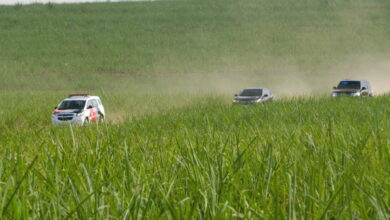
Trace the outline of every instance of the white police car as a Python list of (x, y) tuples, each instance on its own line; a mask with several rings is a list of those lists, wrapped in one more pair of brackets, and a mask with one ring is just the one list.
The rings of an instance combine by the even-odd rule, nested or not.
[(93, 122), (100, 121), (104, 120), (105, 116), (105, 111), (101, 101), (98, 96), (91, 96), (87, 94), (71, 94), (68, 98), (64, 99), (58, 106), (56, 106), (51, 118), (52, 124), (56, 126), (61, 125), (66, 125), (70, 124), (79, 125), (84, 125)]

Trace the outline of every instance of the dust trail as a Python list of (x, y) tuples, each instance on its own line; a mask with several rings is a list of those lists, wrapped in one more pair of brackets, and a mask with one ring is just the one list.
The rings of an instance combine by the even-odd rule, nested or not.
[(294, 67), (289, 67), (281, 71), (253, 73), (227, 73), (205, 74), (196, 74), (173, 77), (175, 82), (174, 84), (166, 84), (169, 86), (161, 89), (168, 91), (183, 91), (194, 94), (199, 94), (214, 93), (228, 95), (232, 95), (245, 88), (262, 87), (268, 88), (272, 91), (279, 97), (305, 96), (309, 96), (321, 94), (330, 94), (333, 86), (337, 85), (339, 81), (346, 79), (357, 80), (368, 80), (372, 85), (375, 94), (380, 95), (390, 91), (390, 61), (371, 57), (367, 57), (344, 62), (337, 66), (327, 69), (321, 69), (309, 73)]
[(224, 73), (202, 74), (189, 74), (176, 76), (174, 75), (170, 76), (158, 77), (155, 84), (153, 86), (162, 92), (170, 94), (175, 93), (204, 94), (209, 94), (232, 95), (245, 88), (257, 88), (261, 87), (268, 88), (279, 96), (309, 95), (313, 91), (315, 90), (315, 87), (311, 88), (310, 83), (306, 81), (303, 74), (295, 71), (288, 71), (284, 72), (275, 72), (253, 73)]
[(390, 59), (386, 59), (371, 57), (363, 57), (352, 61), (348, 62), (341, 67), (334, 71), (331, 78), (350, 79), (365, 79), (371, 82), (375, 95), (379, 95), (390, 92)]
[(143, 88), (147, 90), (156, 90), (169, 96), (173, 96), (177, 93), (185, 93), (193, 95), (199, 95), (214, 94), (232, 96), (236, 93), (245, 88), (256, 88), (261, 87), (268, 88), (278, 97), (309, 96), (313, 96), (321, 94), (330, 94), (333, 86), (336, 86), (340, 80), (349, 79), (353, 79), (358, 80), (365, 79), (371, 82), (375, 94), (381, 94), (390, 91), (390, 63), (371, 63), (370, 65), (366, 64), (356, 65), (358, 64), (350, 64), (334, 69), (318, 71), (313, 73), (300, 72), (295, 69), (290, 71), (278, 72), (253, 73), (249, 74), (245, 73), (234, 74), (228, 73), (179, 75), (173, 75), (154, 78), (155, 82)]

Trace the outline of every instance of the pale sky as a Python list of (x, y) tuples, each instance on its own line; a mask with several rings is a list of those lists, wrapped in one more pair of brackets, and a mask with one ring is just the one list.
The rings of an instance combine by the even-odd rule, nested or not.
[(19, 3), (20, 4), (24, 4), (41, 3), (43, 4), (51, 2), (52, 3), (73, 3), (92, 2), (110, 2), (129, 1), (154, 1), (152, 0), (0, 0), (0, 5), (14, 5)]

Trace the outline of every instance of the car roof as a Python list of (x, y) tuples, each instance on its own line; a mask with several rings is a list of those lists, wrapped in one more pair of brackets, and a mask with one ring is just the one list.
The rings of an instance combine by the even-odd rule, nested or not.
[(73, 97), (69, 98), (65, 98), (64, 101), (75, 100), (85, 100), (85, 101), (89, 99), (89, 97)]
[(367, 82), (367, 80), (352, 80), (346, 79), (344, 80), (339, 81), (342, 82), (347, 82), (345, 81), (354, 82)]
[(97, 96), (71, 96), (73, 97), (65, 98), (64, 101), (75, 100), (84, 100), (86, 101), (92, 99), (101, 99)]
[(246, 88), (243, 90), (262, 90), (267, 88)]

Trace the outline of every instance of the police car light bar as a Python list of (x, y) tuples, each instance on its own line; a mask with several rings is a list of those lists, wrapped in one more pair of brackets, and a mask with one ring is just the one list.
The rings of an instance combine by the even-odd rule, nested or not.
[(72, 97), (76, 96), (87, 97), (90, 95), (88, 94), (71, 94), (70, 93), (69, 98)]

